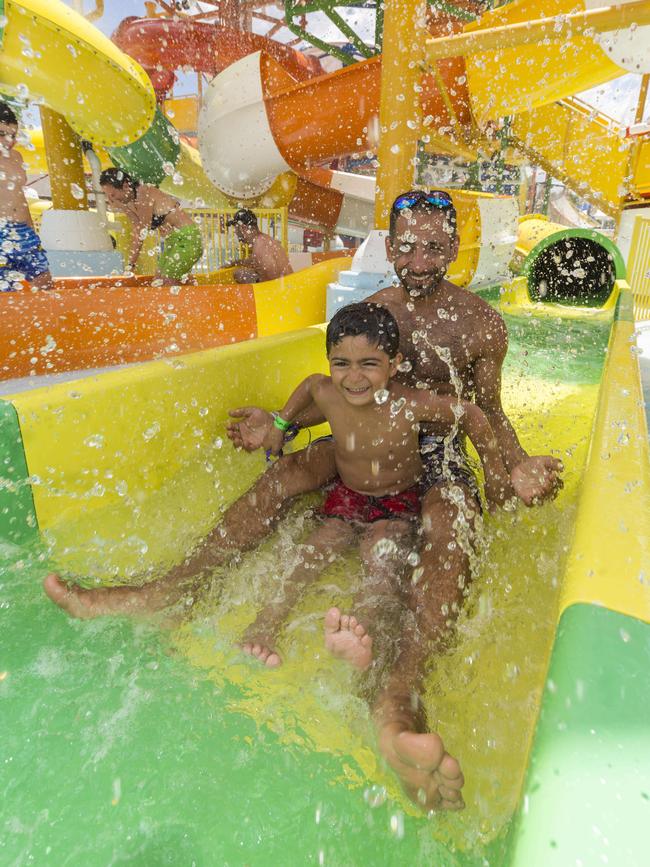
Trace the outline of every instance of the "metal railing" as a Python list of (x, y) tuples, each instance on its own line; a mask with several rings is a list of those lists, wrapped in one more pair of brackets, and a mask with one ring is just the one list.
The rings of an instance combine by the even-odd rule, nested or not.
[[(230, 261), (247, 256), (246, 245), (241, 244), (236, 237), (233, 227), (228, 227), (227, 222), (235, 214), (236, 209), (221, 210), (209, 209), (185, 209), (200, 229), (203, 245), (203, 254), (192, 270), (193, 275), (204, 277), (221, 269)], [(261, 231), (277, 240), (287, 249), (288, 245), (288, 213), (286, 207), (276, 209), (252, 209), (258, 218), (258, 225)], [(137, 264), (136, 274), (151, 275), (155, 273), (159, 251), (164, 242), (158, 231), (150, 232), (143, 245)], [(113, 222), (120, 226), (120, 230), (115, 234), (117, 249), (126, 261), (128, 254), (131, 237), (131, 224), (122, 214), (113, 214)]]
[(650, 217), (639, 215), (635, 220), (630, 247), (627, 272), (627, 280), (632, 290), (634, 301), (634, 315), (635, 321), (650, 320)]

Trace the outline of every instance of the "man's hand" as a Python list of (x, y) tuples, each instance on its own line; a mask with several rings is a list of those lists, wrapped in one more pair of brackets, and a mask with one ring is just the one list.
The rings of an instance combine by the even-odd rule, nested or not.
[(511, 501), (515, 499), (513, 487), (507, 475), (501, 476), (492, 473), (486, 472), (484, 490), (488, 508), (491, 513), (496, 511), (497, 507), (502, 507)]
[(237, 420), (228, 422), (226, 429), (227, 435), (236, 447), (252, 452), (262, 447), (269, 448), (273, 445), (268, 439), (274, 428), (272, 415), (264, 409), (252, 406), (230, 410), (228, 415)]
[(537, 456), (528, 456), (513, 468), (511, 472), (511, 481), (516, 494), (521, 501), (527, 506), (537, 505), (556, 496), (563, 486), (563, 482), (559, 475), (565, 468), (560, 460), (548, 455), (539, 455)]

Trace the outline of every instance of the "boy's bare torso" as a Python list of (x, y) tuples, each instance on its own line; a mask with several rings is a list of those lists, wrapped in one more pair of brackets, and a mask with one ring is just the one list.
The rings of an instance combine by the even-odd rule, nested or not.
[(24, 223), (31, 226), (32, 222), (24, 192), (24, 188), (27, 180), (21, 154), (14, 149), (7, 151), (0, 146), (0, 219)]
[[(337, 471), (343, 482), (353, 490), (375, 496), (383, 496), (404, 491), (417, 483), (423, 473), (418, 444), (418, 418), (421, 412), (417, 394), (411, 389), (393, 381), (388, 384), (387, 395), (381, 395), (385, 402), (359, 407), (351, 406), (333, 385), (329, 377), (323, 376), (312, 391), (313, 398), (330, 425), (334, 441)], [(440, 435), (449, 433), (448, 425), (428, 425)]]

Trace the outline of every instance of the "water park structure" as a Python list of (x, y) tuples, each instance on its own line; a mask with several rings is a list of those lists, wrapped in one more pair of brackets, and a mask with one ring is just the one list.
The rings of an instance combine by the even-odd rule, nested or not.
[[(650, 308), (650, 129), (643, 113), (650, 75), (650, 2), (639, 0), (603, 7), (594, 2), (430, 3), (395, 0), (372, 4), (286, 3), (272, 14), (259, 4), (150, 2), (145, 17), (124, 16), (110, 38), (84, 12), (56, 0), (5, 0), (0, 5), (0, 92), (18, 108), (38, 104), (42, 123), (23, 144), (29, 176), (48, 174), (49, 196), (31, 207), (56, 278), (54, 290), (0, 292), (0, 571), (8, 662), (0, 662), (0, 698), (8, 709), (7, 863), (39, 862), (49, 854), (61, 863), (223, 863), (284, 863), (504, 865), (645, 864), (649, 786), (650, 485), (643, 348)], [(301, 606), (287, 633), (287, 661), (277, 673), (254, 670), (232, 648), (276, 570), (280, 575), (305, 523), (294, 506), (278, 536), (236, 567), (222, 596), (204, 600), (195, 617), (165, 630), (119, 619), (80, 624), (69, 620), (44, 597), (40, 580), (52, 567), (74, 580), (114, 584), (178, 561), (267, 467), (263, 455), (233, 450), (224, 435), (228, 409), (249, 405), (277, 408), (307, 372), (326, 371), (322, 324), (343, 304), (365, 298), (394, 277), (384, 251), (390, 204), (401, 191), (424, 186), (425, 168), (467, 171), (468, 182), (446, 185), (458, 212), (460, 251), (447, 276), (497, 307), (506, 321), (510, 345), (503, 376), (503, 402), (526, 450), (563, 458), (565, 486), (555, 501), (486, 517), (486, 541), (453, 647), (434, 666), (424, 696), (431, 717), (464, 764), (467, 810), (424, 818), (373, 751), (367, 715), (349, 683), (325, 662), (318, 625), (333, 586), (345, 595), (356, 560), (337, 562)], [(136, 276), (124, 271), (129, 225), (103, 206), (97, 172), (111, 164), (178, 197), (202, 228), (206, 256), (189, 282), (169, 286), (153, 278), (146, 246)], [(286, 246), (298, 227), (356, 245), (321, 251), (293, 251), (294, 274), (269, 282), (238, 286), (227, 267), (235, 242), (225, 223), (239, 207), (252, 208)], [(546, 205), (553, 177), (591, 223), (562, 226), (528, 206), (531, 189), (508, 190), (505, 163), (544, 173)], [(579, 94), (630, 73), (641, 77), (637, 115), (628, 127), (591, 108)], [(197, 96), (174, 96), (178, 75), (197, 76)], [(362, 13), (372, 18), (371, 38), (354, 31)], [(323, 39), (323, 17), (339, 29), (340, 39)]]

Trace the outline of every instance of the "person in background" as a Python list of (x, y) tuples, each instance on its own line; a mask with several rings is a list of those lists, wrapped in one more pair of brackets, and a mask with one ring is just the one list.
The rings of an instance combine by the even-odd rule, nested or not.
[(27, 181), (26, 173), (20, 153), (14, 149), (18, 133), (18, 121), (13, 109), (6, 103), (0, 100), (0, 291), (12, 291), (19, 288), (24, 279), (38, 289), (53, 289), (53, 282), (47, 257), (36, 234), (24, 191)]
[(100, 174), (100, 184), (105, 194), (108, 208), (122, 211), (132, 223), (132, 239), (129, 253), (128, 270), (134, 272), (144, 240), (149, 232), (158, 231), (164, 242), (158, 261), (157, 275), (167, 282), (185, 281), (194, 265), (203, 255), (203, 245), (200, 230), (189, 215), (182, 208), (179, 201), (152, 185), (139, 182), (127, 173), (117, 168), (109, 168)]
[(239, 241), (250, 247), (250, 254), (246, 259), (233, 261), (225, 267), (237, 266), (234, 275), (236, 282), (242, 284), (254, 283), (272, 280), (293, 273), (287, 252), (280, 242), (261, 232), (259, 228), (256, 215), (250, 209), (240, 209), (234, 215), (232, 219), (227, 221), (227, 226), (234, 226), (236, 235)]

